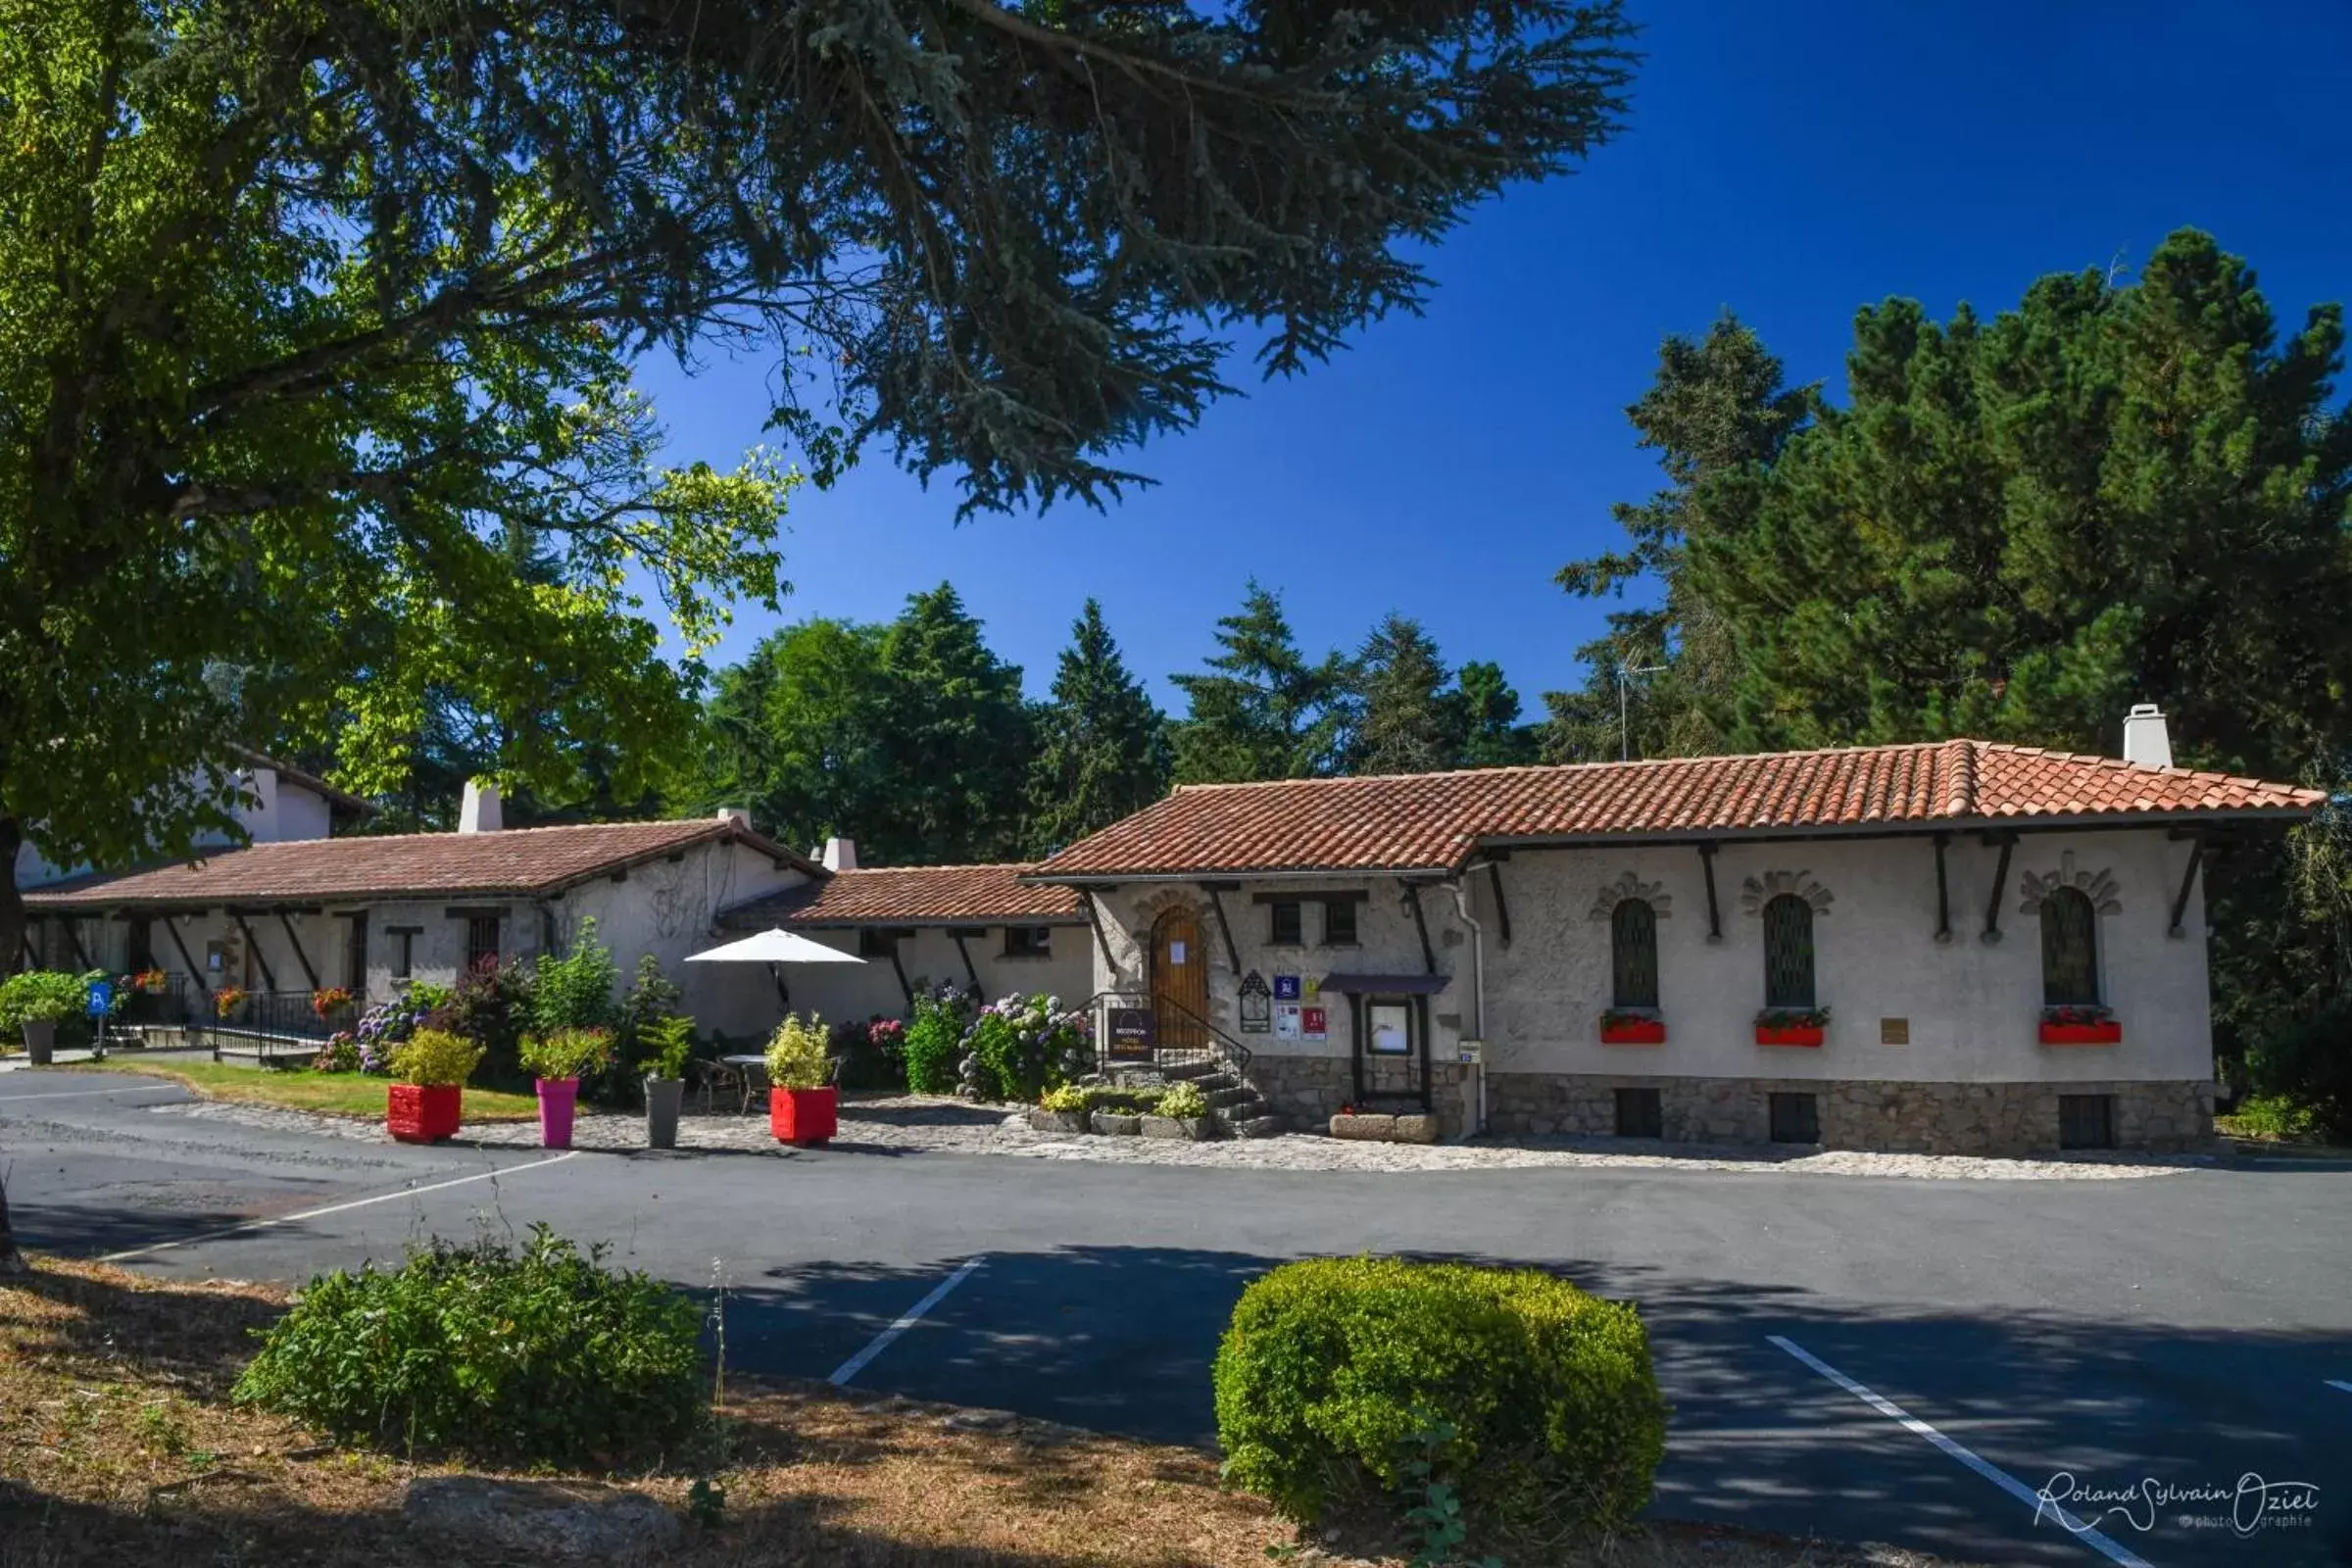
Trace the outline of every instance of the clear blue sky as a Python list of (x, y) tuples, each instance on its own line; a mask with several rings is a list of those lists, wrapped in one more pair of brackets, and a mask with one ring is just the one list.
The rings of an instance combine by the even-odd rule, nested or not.
[[(2202, 226), (2253, 265), (2282, 322), (2352, 289), (2352, 2), (2270, 0), (2230, 8), (2172, 0), (2004, 0), (1974, 5), (1631, 0), (1645, 32), (1628, 129), (1575, 176), (1520, 189), (1473, 214), (1432, 260), (1437, 288), (1426, 315), (1376, 323), (1323, 369), (1221, 403), (1195, 431), (1139, 450), (1129, 463), (1162, 481), (1102, 514), (1079, 508), (956, 523), (953, 484), (924, 489), (876, 455), (834, 491), (802, 490), (789, 533), (787, 614), (888, 618), (907, 594), (949, 578), (1039, 696), (1084, 598), (1098, 595), (1132, 665), (1180, 712), (1167, 673), (1197, 667), (1251, 573), (1279, 591), (1309, 653), (1356, 643), (1393, 607), (1424, 621), (1449, 661), (1497, 660), (1526, 701), (1580, 680), (1572, 650), (1597, 632), (1604, 607), (1568, 600), (1550, 581), (1559, 564), (1614, 543), (1608, 506), (1658, 485), (1622, 411), (1646, 386), (1663, 334), (1698, 331), (1727, 307), (1754, 325), (1797, 379), (1825, 378), (1838, 395), (1853, 311), (1889, 294), (1918, 298), (1940, 317), (1957, 301), (2006, 308), (2038, 273), (2139, 261), (2175, 226)], [(728, 466), (762, 436), (764, 363), (712, 364), (691, 379), (662, 365), (642, 378), (669, 427), (673, 456)], [(741, 619), (718, 657), (736, 658), (777, 622), (762, 612)]]

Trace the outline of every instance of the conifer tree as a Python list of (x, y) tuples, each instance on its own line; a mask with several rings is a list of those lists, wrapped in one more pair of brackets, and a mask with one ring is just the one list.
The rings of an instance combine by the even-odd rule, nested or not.
[(1447, 692), (1448, 674), (1436, 644), (1418, 622), (1392, 611), (1375, 629), (1355, 658), (1355, 680), (1358, 709), (1351, 755), (1351, 772), (1396, 773), (1434, 771), (1454, 765), (1462, 749), (1461, 710), (1457, 696)]
[(1190, 710), (1175, 732), (1176, 778), (1185, 783), (1266, 780), (1325, 775), (1341, 770), (1348, 725), (1346, 663), (1336, 653), (1310, 664), (1301, 653), (1277, 594), (1250, 578), (1241, 612), (1220, 618), (1215, 636), (1221, 652), (1207, 660), (1207, 673), (1174, 675), (1173, 681), (1188, 696)]
[(1072, 629), (1072, 644), (1061, 654), (1051, 699), (1035, 715), (1037, 754), (1029, 775), (1029, 837), (1031, 852), (1041, 857), (1145, 808), (1164, 793), (1172, 765), (1165, 720), (1141, 684), (1129, 672), (1103, 619), (1099, 601), (1090, 597)]

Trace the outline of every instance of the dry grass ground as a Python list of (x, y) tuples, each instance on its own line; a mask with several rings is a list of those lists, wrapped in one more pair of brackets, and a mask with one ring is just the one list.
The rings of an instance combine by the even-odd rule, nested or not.
[[(226, 1395), (262, 1328), (283, 1307), (280, 1292), (237, 1282), (171, 1285), (109, 1267), (37, 1258), (31, 1276), (0, 1282), (0, 1568), (57, 1568), (85, 1563), (308, 1565), (312, 1568), (438, 1568), (492, 1559), (411, 1531), (399, 1514), (406, 1481), (450, 1468), (336, 1449), (288, 1421), (230, 1408)], [(1294, 1533), (1259, 1502), (1222, 1491), (1208, 1456), (946, 1407), (848, 1397), (816, 1385), (729, 1389), (722, 1524), (689, 1528), (685, 1548), (662, 1559), (684, 1568), (749, 1568), (792, 1564), (890, 1568), (1261, 1568), (1275, 1555), (1302, 1564), (1364, 1561), (1291, 1549)], [(1574, 1556), (1573, 1568), (1834, 1568), (1928, 1564), (1910, 1555), (1669, 1528)], [(608, 1478), (685, 1511), (691, 1480), (682, 1473)]]
[[(264, 1104), (329, 1114), (379, 1120), (385, 1115), (387, 1079), (349, 1073), (317, 1073), (304, 1068), (264, 1068), (231, 1063), (143, 1060), (134, 1057), (77, 1063), (65, 1070), (126, 1072), (174, 1080), (207, 1099)], [(521, 1121), (537, 1117), (537, 1102), (534, 1096), (467, 1087), (463, 1093), (462, 1117), (471, 1122)]]

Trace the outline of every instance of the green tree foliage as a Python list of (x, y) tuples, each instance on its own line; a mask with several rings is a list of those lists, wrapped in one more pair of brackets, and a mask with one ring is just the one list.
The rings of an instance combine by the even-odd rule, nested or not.
[(885, 628), (817, 617), (783, 628), (762, 640), (743, 662), (718, 672), (707, 715), (708, 758), (701, 789), (706, 806), (746, 806), (760, 827), (799, 845), (817, 845), (830, 835), (858, 836), (885, 789), (878, 738), (887, 720), (882, 653)]
[(1522, 702), (1496, 662), (1472, 661), (1460, 665), (1452, 698), (1457, 710), (1456, 732), (1460, 738), (1459, 763), (1466, 768), (1521, 764), (1538, 760), (1538, 748), (1536, 732), (1521, 723)]
[(1345, 660), (1335, 653), (1312, 664), (1302, 656), (1277, 594), (1250, 579), (1241, 612), (1220, 617), (1215, 637), (1220, 651), (1206, 662), (1207, 671), (1171, 677), (1189, 699), (1189, 712), (1175, 730), (1176, 778), (1186, 784), (1321, 776), (1342, 770), (1348, 726), (1348, 674)]
[[(1689, 538), (1707, 531), (1705, 482), (1770, 462), (1813, 418), (1820, 405), (1818, 386), (1786, 387), (1782, 363), (1767, 352), (1754, 331), (1727, 313), (1699, 340), (1670, 335), (1661, 347), (1655, 382), (1627, 412), (1644, 448), (1656, 451), (1670, 484), (1642, 503), (1616, 503), (1611, 514), (1627, 534), (1627, 549), (1564, 565), (1555, 580), (1577, 597), (1621, 599), (1628, 584), (1643, 580), (1663, 586), (1661, 603), (1610, 612), (1608, 634), (1577, 650), (1591, 676), (1579, 691), (1546, 693), (1545, 755), (1556, 761), (1614, 760), (1626, 751), (1637, 757), (1697, 755), (1724, 750), (1730, 688), (1739, 668), (1728, 626), (1683, 568)], [(1621, 710), (1619, 671), (1650, 672), (1629, 676)]]
[(1046, 855), (1151, 804), (1164, 794), (1172, 765), (1166, 721), (1141, 684), (1128, 670), (1104, 621), (1099, 602), (1090, 597), (1072, 629), (1072, 643), (1061, 654), (1050, 702), (1034, 714), (1036, 755), (1029, 773), (1029, 847), (1033, 854)]
[(1433, 771), (1453, 765), (1462, 748), (1460, 704), (1446, 690), (1450, 678), (1437, 646), (1418, 622), (1392, 611), (1374, 630), (1356, 656), (1353, 678), (1357, 707), (1349, 770), (1361, 773), (1396, 773)]

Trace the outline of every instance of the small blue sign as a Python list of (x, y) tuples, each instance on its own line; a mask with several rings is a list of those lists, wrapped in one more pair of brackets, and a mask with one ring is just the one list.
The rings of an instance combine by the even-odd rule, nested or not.
[(114, 1002), (113, 984), (107, 980), (93, 981), (87, 990), (86, 1010), (91, 1017), (102, 1017), (112, 1013)]
[(1301, 996), (1301, 982), (1299, 976), (1277, 974), (1273, 981), (1274, 990), (1273, 994), (1275, 1001), (1299, 1001)]

